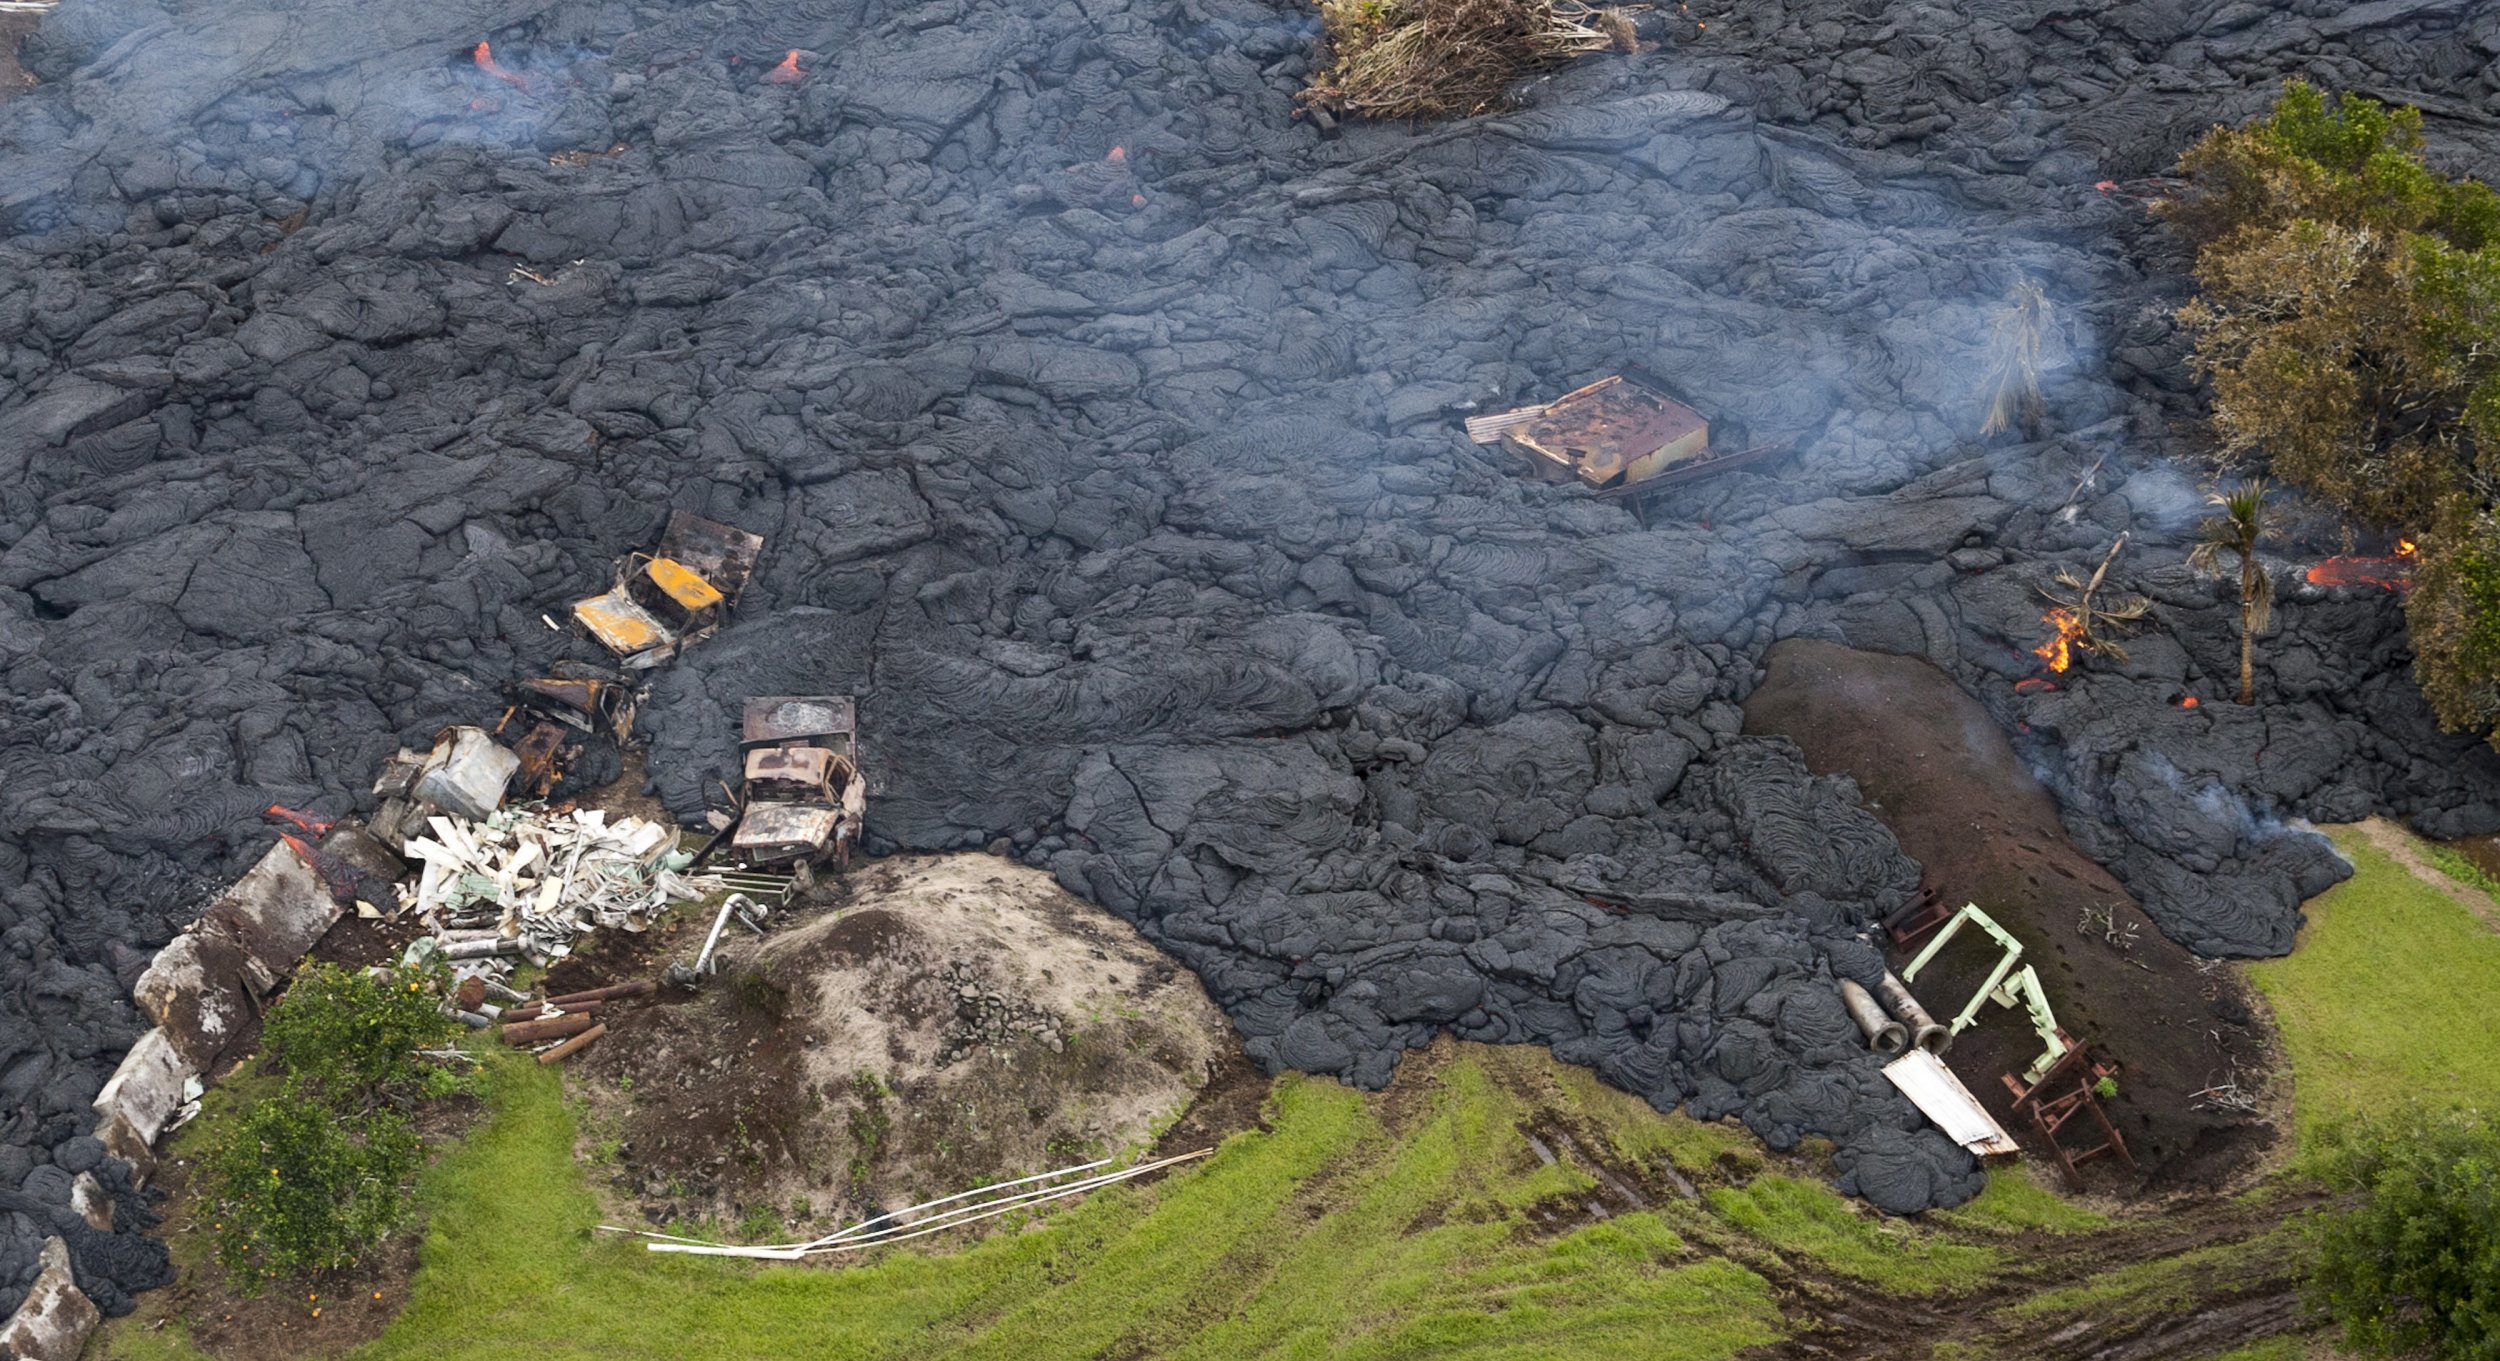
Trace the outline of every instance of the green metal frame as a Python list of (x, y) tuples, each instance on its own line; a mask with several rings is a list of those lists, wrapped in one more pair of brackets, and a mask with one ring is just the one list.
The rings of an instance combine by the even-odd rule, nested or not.
[(2000, 944), (2003, 954), (1948, 1028), (1956, 1036), (1974, 1022), (1984, 1004), (1991, 1002), (2010, 1009), (2022, 1005), (2044, 1044), (2044, 1055), (2026, 1070), (2025, 1082), (2034, 1083), (2071, 1047), (2057, 1023), (2035, 968), (2026, 964), (2016, 970), (2024, 951), (2023, 944), (1974, 903), (1967, 903), (1946, 921), (1939, 931), (1900, 974), (1905, 982), (1912, 981), (1949, 943), (1965, 925), (1975, 926)]

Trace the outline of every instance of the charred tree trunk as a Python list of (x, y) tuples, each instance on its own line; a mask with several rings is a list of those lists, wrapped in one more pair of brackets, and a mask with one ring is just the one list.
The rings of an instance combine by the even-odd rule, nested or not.
[(2238, 703), (2244, 705), (2253, 704), (2253, 619), (2258, 565), (2252, 553), (2241, 555), (2240, 652)]

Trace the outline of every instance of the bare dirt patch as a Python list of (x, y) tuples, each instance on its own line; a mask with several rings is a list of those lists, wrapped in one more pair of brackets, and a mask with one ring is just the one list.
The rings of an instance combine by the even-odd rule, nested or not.
[[(1924, 873), (1923, 885), (1953, 904), (1976, 901), (2025, 944), (2064, 1030), (2100, 1044), (2122, 1067), (2110, 1109), (2146, 1175), (2131, 1180), (2112, 1162), (2087, 1166), (2088, 1186), (2130, 1195), (2219, 1187), (2253, 1172), (2278, 1131), (2266, 1114), (2232, 1110), (2212, 1090), (2229, 1083), (2252, 1095), (2265, 1089), (2279, 1048), (2237, 971), (2197, 958), (2159, 933), (2124, 887), (2069, 842), (2052, 801), (1983, 709), (1928, 662), (1800, 640), (1778, 644), (1766, 655), (1767, 678), (1746, 704), (1746, 731), (1784, 735), (1797, 742), (1815, 773), (1848, 772)], [(1948, 1062), (1998, 1119), (2036, 1154), (2043, 1152), (2030, 1125), (2014, 1121), (2002, 1074), (2023, 1070), (2041, 1051), (2025, 1015), (1991, 1005), (1955, 1041)], [(1921, 999), (1942, 1020), (1962, 1008), (1996, 958), (1993, 945), (1967, 931), (1914, 985)]]
[[(993, 856), (921, 857), (875, 861), (845, 879), (843, 907), (726, 946), (720, 972), (694, 1000), (645, 1008), (631, 1025), (574, 1063), (569, 1077), (588, 1105), (584, 1152), (651, 1221), (812, 1222), (869, 1214), (996, 1180), (1080, 1162), (1151, 1142), (1168, 1124), (1208, 1143), (1255, 1120), (1266, 1082), (1240, 1056), (1231, 1028), (1197, 982), (1115, 917), (1065, 893), (1048, 875)], [(1187, 1115), (1202, 1090), (1214, 1100)]]

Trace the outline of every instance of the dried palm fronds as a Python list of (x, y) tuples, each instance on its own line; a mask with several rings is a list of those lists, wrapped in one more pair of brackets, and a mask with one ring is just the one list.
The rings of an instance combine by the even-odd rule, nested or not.
[[(2120, 592), (2104, 599), (2101, 591), (2112, 565), (2130, 536), (2121, 532), (2089, 579), (2078, 579), (2070, 568), (2061, 566), (2053, 578), (2062, 591), (2039, 586), (2040, 594), (2055, 606), (2050, 615), (2059, 626), (2064, 640), (2074, 649), (2096, 653), (2122, 665), (2130, 659), (2114, 635), (2144, 618), (2152, 603), (2142, 595)], [(2064, 671), (2064, 665), (2055, 665), (2054, 669)]]
[(2044, 416), (2041, 388), (2044, 340), (2051, 324), (2052, 308), (2038, 284), (2026, 278), (2017, 284), (2008, 305), (1991, 316), (1990, 367), (1984, 383), (1986, 410), (1979, 434), (1986, 439), (2021, 424), (2025, 438), (2038, 438)]
[(1590, 52), (1638, 48), (1627, 11), (1594, 8), (1577, 0), (1320, 0), (1326, 41), (1321, 70), (1301, 100), (1329, 110), (1378, 118), (1438, 118), (1475, 114), (1495, 105), (1515, 82), (1537, 69)]

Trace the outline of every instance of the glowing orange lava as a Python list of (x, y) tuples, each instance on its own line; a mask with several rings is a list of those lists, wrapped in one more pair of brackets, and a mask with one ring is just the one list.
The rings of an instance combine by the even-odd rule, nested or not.
[(2015, 693), (2031, 693), (2053, 691), (2059, 688), (2056, 682), (2040, 677), (2030, 677), (2016, 681), (2014, 687)]
[(2054, 637), (2032, 651), (2052, 673), (2064, 673), (2072, 663), (2072, 646), (2083, 638), (2082, 621), (2076, 613), (2063, 607), (2050, 609), (2042, 619), (2055, 630)]
[(2192, 709), (2198, 707), (2200, 702), (2199, 698), (2193, 695), (2186, 695), (2179, 698), (2177, 702), (2178, 706), (2183, 709)]
[(2308, 569), (2304, 576), (2310, 584), (2331, 587), (2369, 585), (2392, 591), (2409, 590), (2414, 557), (2410, 554), (2401, 552), (2390, 556), (2340, 556), (2327, 558)]
[(500, 65), (493, 56), (490, 41), (481, 41), (473, 51), (473, 58), (478, 68), (485, 73), (526, 92), (529, 88), (526, 78), (512, 73)]
[(1128, 156), (1122, 146), (1115, 145), (1109, 151), (1106, 156), (1106, 161), (1112, 164), (1124, 164)]
[(329, 821), (273, 803), (264, 812), (264, 817), (290, 824), (305, 834), (316, 837), (326, 835), (334, 824)]
[(763, 82), (769, 84), (796, 84), (805, 77), (798, 64), (799, 52), (794, 49), (789, 51), (783, 60), (762, 77)]

